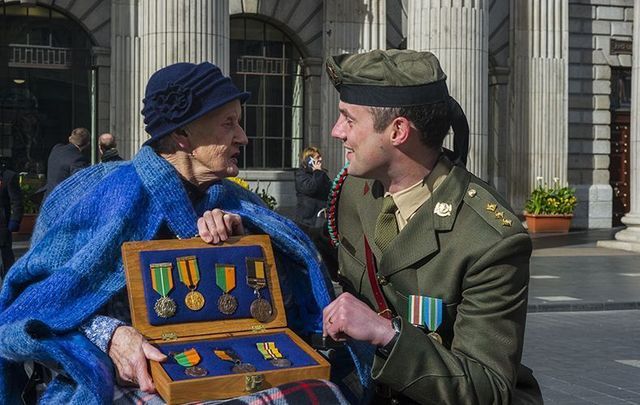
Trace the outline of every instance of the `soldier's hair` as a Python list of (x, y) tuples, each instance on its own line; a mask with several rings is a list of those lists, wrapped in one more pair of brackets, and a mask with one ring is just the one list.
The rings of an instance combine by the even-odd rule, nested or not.
[(69, 137), (69, 142), (72, 143), (80, 148), (84, 148), (89, 144), (90, 140), (90, 134), (87, 128), (76, 128), (72, 130), (72, 131)]
[(373, 124), (374, 128), (377, 132), (381, 132), (390, 125), (393, 120), (398, 117), (404, 117), (413, 123), (420, 133), (420, 137), (423, 144), (431, 148), (438, 148), (442, 146), (443, 141), (447, 134), (451, 124), (449, 115), (447, 101), (432, 104), (406, 107), (368, 107), (373, 117)]

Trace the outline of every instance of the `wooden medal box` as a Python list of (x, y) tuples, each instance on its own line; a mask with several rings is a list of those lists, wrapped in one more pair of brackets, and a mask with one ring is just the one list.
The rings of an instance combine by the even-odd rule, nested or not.
[[(151, 361), (151, 372), (157, 391), (167, 403), (172, 404), (237, 397), (290, 382), (311, 378), (328, 379), (330, 366), (328, 362), (292, 331), (288, 328), (282, 295), (270, 240), (266, 234), (230, 238), (227, 242), (217, 245), (206, 244), (199, 238), (187, 240), (162, 240), (124, 243), (122, 249), (133, 326), (169, 358), (162, 363)], [(175, 315), (165, 318), (159, 317), (153, 306), (161, 296), (153, 288), (150, 264), (171, 263), (172, 288), (168, 295), (176, 304)], [(273, 313), (262, 323), (251, 316), (250, 305), (256, 298), (255, 291), (247, 282), (247, 260), (264, 260), (267, 286), (259, 290), (261, 297), (271, 303)], [(184, 299), (191, 290), (180, 280), (176, 258), (195, 256), (201, 277), (196, 289), (205, 299), (202, 309), (195, 311), (188, 308)], [(235, 266), (236, 286), (229, 293), (237, 298), (238, 306), (233, 314), (225, 315), (218, 309), (218, 299), (224, 292), (216, 284), (216, 264)], [(187, 375), (186, 368), (174, 360), (174, 355), (192, 348), (196, 349), (201, 359), (197, 366), (207, 370), (206, 376), (195, 377)], [(273, 342), (281, 353), (292, 364), (288, 367), (276, 367), (257, 350), (256, 343)], [(243, 363), (249, 363), (256, 368), (253, 372), (237, 373), (232, 371), (233, 363), (222, 360), (215, 355), (214, 350), (232, 349)]]

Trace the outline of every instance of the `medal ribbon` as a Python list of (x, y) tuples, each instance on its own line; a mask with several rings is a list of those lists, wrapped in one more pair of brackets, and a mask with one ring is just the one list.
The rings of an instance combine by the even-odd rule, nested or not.
[(200, 279), (200, 274), (198, 264), (195, 256), (187, 256), (176, 258), (176, 261), (179, 273), (180, 281), (186, 285), (190, 289), (195, 289)]
[(173, 357), (181, 366), (186, 367), (191, 367), (199, 363), (201, 359), (200, 355), (198, 353), (195, 348), (193, 348), (178, 354)]
[(266, 286), (266, 277), (265, 273), (266, 269), (266, 264), (264, 259), (256, 258), (246, 258), (247, 272), (247, 284), (256, 290)]
[(285, 357), (280, 353), (278, 348), (276, 347), (274, 342), (260, 342), (256, 344), (257, 348), (263, 356), (265, 360), (278, 359)]
[(419, 326), (426, 326), (431, 331), (436, 331), (442, 322), (442, 318), (443, 304), (442, 299), (425, 296), (409, 295), (408, 302), (408, 321), (414, 325)]
[(151, 270), (152, 286), (155, 291), (159, 293), (162, 297), (166, 297), (173, 288), (174, 287), (173, 282), (171, 271), (172, 267), (172, 263), (158, 263), (156, 264), (151, 264), (150, 266)]
[(213, 351), (216, 356), (222, 360), (227, 361), (240, 363), (240, 359), (234, 351), (230, 349), (214, 349)]
[(227, 264), (216, 264), (216, 283), (219, 288), (221, 288), (224, 293), (228, 293), (230, 291), (235, 288), (236, 284), (235, 271), (235, 266)]

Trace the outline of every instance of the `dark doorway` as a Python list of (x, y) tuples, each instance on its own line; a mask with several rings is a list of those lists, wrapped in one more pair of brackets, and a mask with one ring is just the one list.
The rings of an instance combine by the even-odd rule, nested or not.
[(631, 70), (627, 69), (612, 69), (611, 118), (611, 139), (610, 162), (610, 181), (613, 191), (613, 227), (622, 225), (621, 219), (630, 209), (630, 104)]

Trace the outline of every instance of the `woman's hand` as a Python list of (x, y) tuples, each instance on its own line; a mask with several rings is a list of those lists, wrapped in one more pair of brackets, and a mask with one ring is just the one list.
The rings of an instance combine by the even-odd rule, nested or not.
[(198, 219), (197, 223), (199, 235), (204, 242), (216, 244), (227, 240), (231, 236), (244, 234), (244, 230), (241, 217), (236, 214), (232, 214), (216, 208), (210, 211), (205, 211), (202, 217)]
[(312, 165), (312, 169), (313, 171), (318, 170), (322, 170), (322, 159), (323, 158), (319, 157), (315, 159)]
[(149, 393), (155, 393), (155, 387), (147, 367), (147, 359), (158, 361), (164, 361), (168, 358), (155, 347), (148, 343), (140, 333), (132, 327), (128, 326), (120, 326), (115, 331), (112, 337), (108, 353), (116, 368), (116, 375), (118, 384), (124, 386), (129, 385), (138, 386), (143, 391)]

